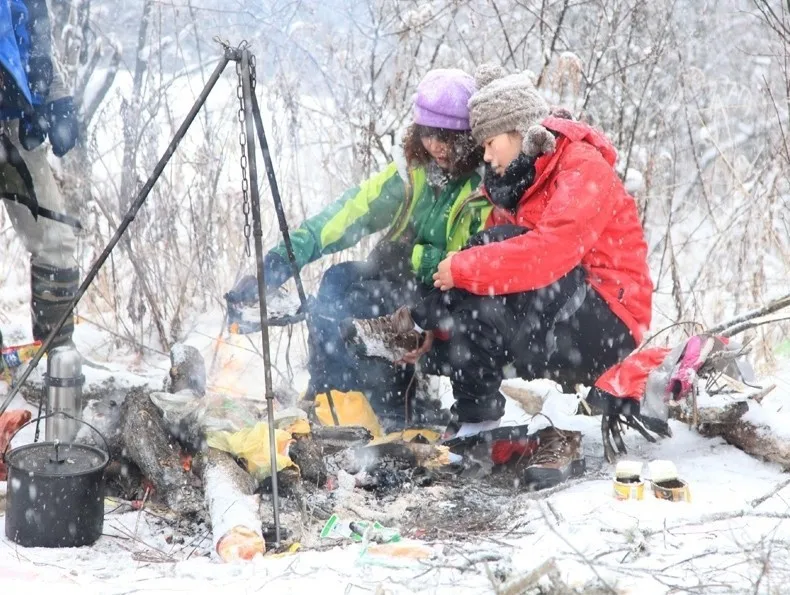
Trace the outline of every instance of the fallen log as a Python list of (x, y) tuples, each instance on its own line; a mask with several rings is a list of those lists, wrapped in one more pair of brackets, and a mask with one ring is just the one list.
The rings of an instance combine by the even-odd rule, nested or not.
[(696, 422), (698, 426), (715, 425), (713, 426), (731, 425), (737, 422), (749, 409), (747, 401), (738, 401), (729, 404), (718, 406), (707, 406), (699, 407), (696, 421), (694, 419), (694, 410), (690, 407), (669, 407), (669, 417), (693, 426)]
[(728, 443), (753, 456), (769, 462), (779, 463), (785, 470), (790, 470), (790, 440), (777, 434), (768, 426), (756, 424), (742, 418), (749, 410), (749, 401), (753, 402), (755, 407), (760, 407), (761, 400), (776, 387), (772, 385), (744, 396), (741, 400), (709, 406), (703, 404), (698, 407), (695, 420), (693, 408), (687, 406), (670, 408), (670, 416), (694, 427), (702, 435), (708, 437), (720, 437)]
[(214, 548), (219, 557), (226, 562), (251, 559), (265, 552), (265, 544), (261, 529), (262, 525), (259, 511), (260, 497), (254, 493), (256, 486), (255, 480), (237, 464), (230, 454), (209, 447), (207, 454), (203, 474), (205, 498), (211, 524)]
[(738, 420), (737, 423), (719, 426), (710, 426), (706, 431), (706, 435), (716, 435), (721, 437), (728, 443), (751, 455), (762, 459), (766, 461), (780, 464), (785, 471), (790, 470), (790, 441), (778, 436), (765, 426), (756, 425), (744, 420)]

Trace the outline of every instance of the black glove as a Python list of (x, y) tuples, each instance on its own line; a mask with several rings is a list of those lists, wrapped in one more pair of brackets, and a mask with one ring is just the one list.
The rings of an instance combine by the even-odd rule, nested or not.
[(642, 436), (650, 442), (656, 443), (656, 438), (650, 434), (648, 430), (665, 437), (671, 437), (671, 431), (666, 421), (641, 415), (640, 410), (640, 400), (633, 398), (624, 398), (618, 397), (594, 387), (590, 392), (586, 400), (594, 411), (600, 410), (602, 417), (601, 429), (605, 456), (608, 462), (614, 463), (616, 458), (615, 450), (612, 444), (613, 439), (619, 453), (626, 455), (627, 451), (622, 436), (623, 427), (630, 427), (637, 430)]
[(231, 304), (248, 303), (257, 301), (258, 297), (258, 293), (257, 278), (252, 275), (246, 275), (239, 280), (231, 290), (224, 295), (227, 302)]
[(36, 107), (32, 113), (25, 114), (19, 121), (19, 139), (22, 146), (27, 150), (32, 150), (39, 146), (48, 135), (55, 155), (61, 157), (74, 147), (78, 137), (79, 127), (76, 116), (76, 110), (71, 97), (64, 97), (45, 105)]
[(367, 259), (367, 264), (374, 268), (377, 272), (402, 272), (411, 270), (411, 257), (414, 246), (398, 241), (382, 241), (374, 247)]

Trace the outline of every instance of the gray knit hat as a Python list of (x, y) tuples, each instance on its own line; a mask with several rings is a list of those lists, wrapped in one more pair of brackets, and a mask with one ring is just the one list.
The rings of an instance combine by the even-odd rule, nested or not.
[(555, 148), (555, 138), (540, 122), (549, 115), (549, 105), (542, 97), (534, 85), (532, 73), (527, 71), (508, 75), (501, 66), (491, 63), (480, 65), (475, 73), (475, 79), (478, 90), (471, 97), (468, 104), (473, 137), (481, 145), (486, 139), (499, 134), (516, 131), (523, 136), (522, 150), (526, 155), (531, 156), (552, 153)]

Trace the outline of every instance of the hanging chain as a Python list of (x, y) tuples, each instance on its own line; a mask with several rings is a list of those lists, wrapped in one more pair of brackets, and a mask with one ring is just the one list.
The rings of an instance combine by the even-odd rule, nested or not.
[(244, 222), (243, 231), (246, 243), (245, 248), (245, 253), (248, 257), (251, 253), (250, 248), (251, 227), (250, 222), (250, 213), (251, 209), (249, 197), (249, 186), (247, 170), (247, 149), (245, 105), (241, 61), (237, 59), (236, 64), (236, 69), (238, 80), (237, 91), (237, 95), (239, 102), (239, 108), (237, 116), (240, 124), (239, 143), (241, 151), (240, 158), (240, 163), (242, 175), (242, 209), (244, 216)]
[[(242, 209), (244, 216), (244, 222), (243, 231), (245, 239), (245, 252), (248, 257), (251, 253), (250, 246), (251, 227), (250, 220), (251, 206), (249, 196), (249, 183), (247, 171), (247, 147), (245, 101), (243, 87), (243, 76), (240, 58), (236, 63), (236, 70), (238, 79), (237, 96), (239, 101), (238, 120), (240, 125), (239, 144), (241, 149), (240, 162), (242, 174)], [(249, 59), (250, 81), (251, 92), (254, 92), (256, 79), (255, 58), (251, 53)], [(247, 48), (247, 43), (243, 42), (239, 47), (240, 51)]]

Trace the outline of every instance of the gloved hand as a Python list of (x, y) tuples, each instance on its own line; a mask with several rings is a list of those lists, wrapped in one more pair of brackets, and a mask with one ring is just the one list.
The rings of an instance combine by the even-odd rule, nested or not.
[(671, 436), (671, 431), (666, 421), (642, 416), (640, 412), (640, 400), (633, 398), (624, 398), (618, 397), (594, 387), (587, 398), (588, 404), (594, 409), (601, 409), (602, 415), (601, 430), (605, 457), (609, 463), (614, 463), (616, 458), (615, 450), (612, 444), (613, 439), (619, 454), (626, 454), (627, 450), (622, 437), (623, 427), (630, 427), (637, 430), (642, 436), (650, 442), (656, 442), (656, 438), (650, 434), (648, 430), (665, 437)]
[(31, 150), (39, 146), (48, 135), (55, 155), (59, 157), (63, 156), (74, 147), (78, 138), (79, 128), (76, 115), (76, 110), (71, 97), (64, 97), (37, 108), (31, 113), (25, 114), (19, 121), (19, 141), (26, 150)]
[[(291, 268), (289, 263), (278, 254), (273, 252), (269, 252), (264, 259), (264, 274), (266, 285), (267, 293), (280, 287), (291, 275)], [(233, 304), (256, 302), (258, 299), (258, 288), (256, 275), (246, 275), (241, 278), (228, 293), (224, 296), (228, 303)]]
[(76, 110), (72, 97), (67, 96), (56, 100), (47, 105), (48, 111), (47, 115), (49, 124), (49, 129), (48, 133), (53, 152), (58, 157), (62, 157), (67, 153), (75, 146), (78, 139), (79, 129)]
[(46, 137), (48, 124), (43, 106), (30, 113), (23, 115), (19, 122), (19, 141), (24, 149), (30, 151), (34, 149), (43, 143)]
[(267, 291), (278, 288), (284, 284), (292, 275), (292, 270), (290, 262), (281, 256), (279, 253), (270, 251), (266, 255), (264, 259), (264, 275)]
[(367, 263), (374, 267), (377, 271), (386, 272), (392, 271), (397, 272), (407, 271), (411, 269), (411, 258), (413, 246), (400, 241), (382, 241), (375, 246), (367, 258)]
[(231, 304), (248, 303), (255, 302), (258, 298), (258, 293), (257, 278), (253, 275), (246, 275), (241, 278), (234, 286), (231, 290), (224, 295), (227, 302)]

